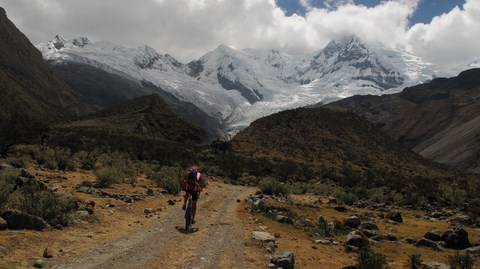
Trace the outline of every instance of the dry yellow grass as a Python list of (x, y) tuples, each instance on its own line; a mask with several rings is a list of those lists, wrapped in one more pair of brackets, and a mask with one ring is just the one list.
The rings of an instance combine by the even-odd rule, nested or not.
[[(356, 253), (346, 253), (343, 246), (346, 236), (335, 236), (334, 239), (341, 243), (336, 246), (315, 245), (314, 241), (323, 237), (312, 237), (301, 229), (296, 229), (291, 225), (279, 223), (263, 215), (255, 214), (254, 218), (258, 219), (262, 226), (266, 226), (268, 231), (272, 233), (278, 232), (282, 235), (278, 240), (279, 250), (289, 250), (295, 253), (296, 267), (301, 268), (339, 268), (356, 263)], [(447, 263), (447, 256), (455, 254), (455, 250), (450, 249), (440, 252), (424, 247), (418, 247), (404, 243), (384, 240), (373, 245), (372, 250), (386, 256), (389, 268), (408, 268), (408, 262), (410, 255), (421, 254), (421, 259), (426, 262), (433, 261)], [(446, 221), (421, 219), (414, 217), (415, 212), (401, 211), (403, 223), (399, 224), (392, 224), (377, 218), (377, 224), (382, 235), (390, 234), (400, 239), (409, 236), (419, 239), (427, 232), (433, 230), (445, 231), (449, 225)], [(302, 206), (295, 206), (269, 199), (269, 204), (276, 206), (284, 206), (299, 215), (314, 221), (321, 215), (328, 221), (332, 219), (343, 220), (349, 216), (354, 215), (360, 216), (367, 212), (376, 215), (382, 212), (348, 207), (348, 212), (339, 212), (333, 209), (333, 205), (321, 204), (319, 209)], [(309, 203), (322, 200), (320, 197), (309, 195), (293, 195), (292, 199), (298, 202)], [(467, 228), (470, 242), (480, 242), (480, 229)], [(476, 261), (474, 268), (480, 268), (480, 261)], [(250, 214), (245, 213), (245, 218)]]

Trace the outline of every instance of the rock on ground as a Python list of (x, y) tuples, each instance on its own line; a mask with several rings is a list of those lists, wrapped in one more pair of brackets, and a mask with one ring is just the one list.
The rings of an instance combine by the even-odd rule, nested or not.
[(271, 262), (276, 265), (284, 269), (293, 269), (294, 267), (294, 253), (292, 252), (287, 251), (285, 252), (281, 252), (277, 253), (272, 257)]

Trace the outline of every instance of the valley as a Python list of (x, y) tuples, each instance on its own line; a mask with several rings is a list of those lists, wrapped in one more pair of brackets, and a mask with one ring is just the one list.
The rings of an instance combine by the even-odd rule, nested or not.
[[(108, 41), (92, 41), (84, 36), (67, 40), (58, 35), (51, 41), (34, 45), (8, 18), (5, 10), (0, 8), (0, 183), (0, 268), (247, 268), (331, 268), (354, 269), (417, 268), (480, 268), (480, 124), (479, 111), (480, 69), (435, 65), (409, 53), (352, 35), (342, 34), (314, 52), (292, 55), (273, 49), (238, 49), (223, 45), (185, 64), (146, 45), (131, 48)], [(186, 232), (182, 208), (182, 181), (192, 166), (198, 166), (205, 179), (194, 229)]]

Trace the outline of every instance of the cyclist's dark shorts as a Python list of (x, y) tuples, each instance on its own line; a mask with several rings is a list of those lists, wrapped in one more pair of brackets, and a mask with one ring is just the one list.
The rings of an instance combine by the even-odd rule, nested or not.
[(199, 198), (199, 192), (195, 191), (186, 191), (192, 195), (192, 199), (193, 201), (197, 201)]

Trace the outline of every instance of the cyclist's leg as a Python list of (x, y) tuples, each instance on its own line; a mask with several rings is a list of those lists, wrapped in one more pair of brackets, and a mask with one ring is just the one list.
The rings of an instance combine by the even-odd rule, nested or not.
[(194, 222), (196, 213), (196, 209), (197, 201), (199, 197), (198, 192), (192, 192), (192, 222)]
[(188, 191), (185, 191), (184, 200), (182, 208), (184, 211), (186, 208), (186, 204), (188, 196)]

